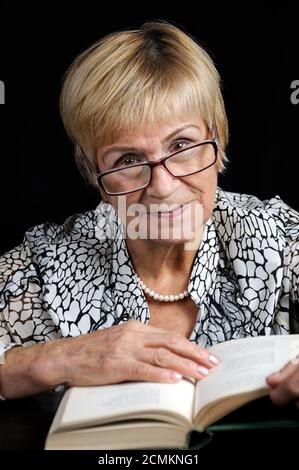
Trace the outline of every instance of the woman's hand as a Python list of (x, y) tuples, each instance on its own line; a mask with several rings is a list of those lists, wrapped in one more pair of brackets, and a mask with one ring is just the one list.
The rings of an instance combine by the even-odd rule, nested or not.
[[(177, 373), (197, 379), (201, 379), (208, 374), (208, 370), (217, 364), (217, 360), (210, 356), (207, 350), (191, 342), (180, 334), (148, 325), (135, 320), (130, 320), (125, 323), (74, 338), (61, 340), (60, 351), (56, 352), (56, 359), (47, 370), (47, 374), (56, 373), (56, 379), (51, 382), (64, 383), (69, 386), (89, 386), (114, 383), (133, 380), (138, 381), (177, 382), (180, 378)], [(57, 370), (63, 372), (57, 381)], [(46, 367), (41, 362), (39, 367)]]
[(286, 364), (280, 371), (271, 375), (267, 377), (267, 381), (268, 385), (272, 388), (270, 395), (273, 403), (277, 405), (285, 405), (293, 399), (299, 408), (299, 358), (296, 358)]

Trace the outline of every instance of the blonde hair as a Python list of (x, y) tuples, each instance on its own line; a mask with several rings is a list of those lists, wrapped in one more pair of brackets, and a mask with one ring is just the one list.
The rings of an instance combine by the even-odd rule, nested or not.
[(67, 132), (74, 144), (76, 160), (81, 173), (91, 185), (97, 186), (95, 176), (97, 172), (96, 153), (98, 147), (113, 142), (120, 132), (156, 125), (158, 121), (166, 123), (172, 116), (197, 116), (203, 119), (209, 130), (218, 136), (220, 147), (218, 163), (218, 171), (223, 172), (226, 160), (225, 149), (228, 139), (228, 131), (226, 114), (220, 87), (220, 77), (209, 55), (193, 38), (175, 26), (164, 21), (145, 22), (139, 30), (129, 30), (113, 33), (101, 39), (78, 56), (66, 72), (60, 99), (60, 109), (63, 122)]

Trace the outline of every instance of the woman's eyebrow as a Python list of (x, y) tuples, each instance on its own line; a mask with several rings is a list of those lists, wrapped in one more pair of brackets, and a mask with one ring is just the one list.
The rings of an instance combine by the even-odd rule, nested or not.
[(201, 128), (199, 126), (192, 124), (187, 124), (177, 129), (168, 135), (163, 141), (163, 143), (164, 143), (172, 138), (178, 133), (179, 133), (190, 128), (194, 128), (199, 131), (201, 132)]
[[(140, 148), (131, 145), (125, 146), (127, 145), (122, 145), (112, 144), (111, 146), (106, 149), (102, 156), (103, 159), (107, 157), (110, 153), (115, 152), (117, 152), (140, 151)], [(201, 129), (198, 125), (188, 124), (176, 129), (163, 139), (163, 144), (170, 140), (177, 134), (181, 132), (190, 128), (194, 128), (199, 131), (201, 131)]]

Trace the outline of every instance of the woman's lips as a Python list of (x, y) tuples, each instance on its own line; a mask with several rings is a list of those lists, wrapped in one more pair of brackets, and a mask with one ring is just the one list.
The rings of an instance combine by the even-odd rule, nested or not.
[(181, 205), (175, 209), (170, 211), (165, 211), (151, 212), (149, 213), (160, 218), (174, 218), (179, 216), (183, 214), (184, 211), (189, 204), (185, 204)]

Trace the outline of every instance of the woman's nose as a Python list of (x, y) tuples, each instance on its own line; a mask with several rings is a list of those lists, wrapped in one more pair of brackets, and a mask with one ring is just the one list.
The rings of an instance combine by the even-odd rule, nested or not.
[(150, 196), (162, 198), (168, 196), (176, 187), (179, 183), (179, 179), (171, 175), (167, 169), (162, 165), (158, 165), (152, 169), (152, 177), (151, 182), (147, 189), (147, 191)]

